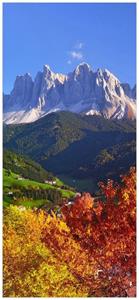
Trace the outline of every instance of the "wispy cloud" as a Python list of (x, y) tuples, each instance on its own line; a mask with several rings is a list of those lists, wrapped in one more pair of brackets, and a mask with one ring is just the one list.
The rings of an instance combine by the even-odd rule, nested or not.
[(76, 42), (72, 49), (70, 50), (72, 51), (68, 51), (68, 55), (69, 57), (67, 61), (67, 65), (68, 63), (69, 65), (76, 61), (76, 60), (80, 61), (82, 60), (84, 56), (83, 53), (83, 49), (82, 49), (84, 45), (84, 43), (80, 41), (79, 41), (77, 42)]
[(73, 59), (81, 60), (83, 57), (83, 53), (80, 51), (70, 51), (70, 54)]

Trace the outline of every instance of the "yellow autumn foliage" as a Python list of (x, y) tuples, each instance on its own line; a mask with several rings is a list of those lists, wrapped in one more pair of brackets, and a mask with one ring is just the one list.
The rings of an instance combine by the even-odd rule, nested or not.
[[(45, 214), (41, 211), (38, 215), (30, 210), (21, 211), (15, 206), (11, 206), (5, 210), (4, 219), (4, 239), (3, 237), (4, 245), (4, 268), (3, 272), (4, 276), (4, 288), (3, 295), (6, 297), (75, 297), (86, 297), (88, 294), (88, 288), (83, 285), (69, 270), (67, 264), (58, 259), (45, 244), (41, 241), (42, 229), (45, 223), (45, 228), (50, 222), (50, 217), (47, 219)], [(64, 225), (62, 221), (58, 221), (58, 226), (61, 226), (61, 230), (67, 230), (66, 224)], [(52, 217), (56, 221), (56, 218)]]

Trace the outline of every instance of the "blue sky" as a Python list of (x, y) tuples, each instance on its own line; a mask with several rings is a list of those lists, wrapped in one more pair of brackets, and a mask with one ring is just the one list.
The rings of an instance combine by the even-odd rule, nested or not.
[(56, 72), (67, 73), (73, 70), (80, 62), (84, 61), (90, 64), (95, 71), (98, 68), (107, 68), (112, 72), (123, 82), (129, 82), (132, 87), (136, 80), (136, 5), (133, 3), (96, 3), (83, 3), (79, 4), (73, 3), (66, 4), (44, 3), (4, 3), (3, 7), (3, 80), (4, 92), (7, 93), (11, 91), (16, 75), (23, 74), (27, 72), (31, 73), (33, 79), (37, 72), (42, 69), (44, 64), (50, 65), (51, 69)]

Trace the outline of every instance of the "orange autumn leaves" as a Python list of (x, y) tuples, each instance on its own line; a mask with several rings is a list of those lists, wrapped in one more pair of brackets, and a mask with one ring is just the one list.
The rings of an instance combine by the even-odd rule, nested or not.
[[(78, 240), (83, 249), (86, 249), (98, 264), (98, 268), (101, 269), (101, 279), (104, 278), (108, 283), (107, 288), (105, 288), (106, 296), (114, 296), (118, 295), (126, 296), (131, 291), (131, 287), (135, 286), (135, 278), (136, 273), (135, 269), (136, 259), (136, 194), (135, 196), (136, 188), (136, 180), (135, 169), (131, 167), (129, 174), (122, 177), (122, 182), (120, 185), (116, 184), (112, 181), (108, 181), (108, 184), (100, 183), (101, 189), (105, 198), (105, 202), (99, 201), (96, 203), (86, 194), (80, 199), (75, 200), (75, 204), (70, 207), (64, 207), (63, 214), (66, 222), (70, 228), (75, 239)], [(74, 212), (74, 205), (76, 209), (76, 216)], [(125, 280), (127, 284), (124, 284)], [(83, 208), (83, 203), (85, 204)], [(93, 204), (91, 208), (91, 203)]]
[(14, 205), (4, 210), (4, 296), (9, 297), (85, 297), (92, 296), (97, 297), (131, 296), (135, 296), (135, 278), (136, 273), (135, 269), (136, 257), (136, 202), (135, 169), (131, 168), (129, 173), (121, 179), (121, 184), (116, 184), (110, 180), (107, 184), (101, 183), (100, 185), (103, 196), (103, 200), (95, 201), (87, 192), (81, 196), (77, 196), (73, 204), (63, 206), (61, 217), (57, 217), (53, 212), (50, 216), (43, 211), (21, 210)]

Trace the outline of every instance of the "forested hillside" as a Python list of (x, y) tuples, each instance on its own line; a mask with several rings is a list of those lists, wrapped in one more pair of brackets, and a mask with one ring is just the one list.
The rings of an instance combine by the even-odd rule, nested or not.
[[(20, 154), (26, 155), (42, 165), (47, 171), (51, 171), (55, 176), (58, 175), (64, 179), (69, 178), (70, 183), (74, 185), (74, 180), (81, 179), (91, 179), (94, 184), (93, 192), (95, 192), (98, 179), (106, 180), (108, 178), (113, 178), (118, 180), (121, 173), (127, 172), (130, 166), (135, 166), (136, 162), (136, 125), (135, 121), (129, 120), (108, 120), (98, 116), (83, 116), (68, 112), (60, 112), (50, 114), (33, 123), (18, 125), (4, 125), (4, 148), (13, 150)], [(86, 190), (90, 187), (88, 186)]]
[(45, 182), (45, 180), (55, 180), (55, 178), (52, 174), (41, 167), (41, 165), (35, 162), (28, 158), (15, 153), (16, 152), (10, 151), (5, 149), (3, 153), (3, 167), (8, 170), (13, 172), (19, 174), (25, 178), (27, 178), (38, 181), (39, 182)]

